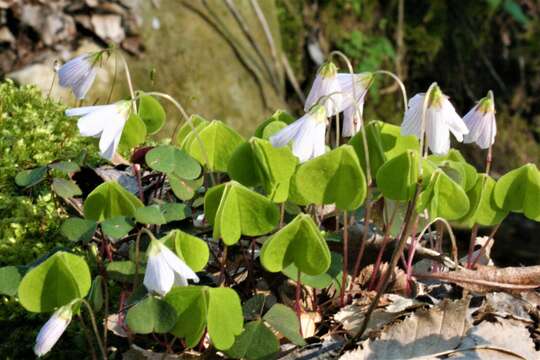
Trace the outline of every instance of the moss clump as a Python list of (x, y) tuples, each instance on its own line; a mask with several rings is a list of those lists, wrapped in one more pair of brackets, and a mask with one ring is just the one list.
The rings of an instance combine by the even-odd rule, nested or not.
[(81, 158), (87, 150), (89, 154), (96, 153), (92, 140), (79, 137), (75, 119), (64, 116), (65, 107), (58, 103), (45, 99), (37, 88), (33, 86), (18, 87), (11, 80), (0, 84), (0, 266), (28, 263), (63, 240), (57, 233), (62, 217), (60, 211), (54, 202), (53, 196), (48, 186), (44, 184), (27, 190), (17, 187), (13, 179), (19, 171), (55, 161)]

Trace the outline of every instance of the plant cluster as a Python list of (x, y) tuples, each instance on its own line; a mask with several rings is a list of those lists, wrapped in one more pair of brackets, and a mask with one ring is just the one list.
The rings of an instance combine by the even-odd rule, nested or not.
[[(14, 179), (19, 187), (30, 189), (45, 180), (75, 215), (63, 222), (61, 232), (79, 252), (65, 249), (48, 254), (22, 272), (15, 265), (1, 268), (0, 291), (16, 298), (28, 312), (53, 314), (38, 334), (34, 350), (39, 357), (50, 351), (74, 317), (89, 319), (94, 336), (88, 332), (91, 356), (106, 359), (111, 356), (111, 336), (155, 350), (178, 353), (191, 349), (236, 358), (258, 359), (276, 357), (280, 350), (279, 339), (303, 347), (305, 330), (301, 325), (304, 312), (337, 309), (351, 302), (362, 266), (366, 244), (373, 231), (385, 237), (367, 287), (376, 292), (359, 334), (363, 334), (372, 313), (402, 259), (409, 285), (414, 277), (412, 266), (416, 247), (429, 229), (432, 249), (442, 257), (445, 231), (452, 242), (451, 262), (459, 268), (452, 224), (457, 223), (473, 228), (466, 268), (474, 269), (480, 255), (473, 252), (479, 226), (497, 227), (510, 211), (540, 222), (540, 172), (534, 164), (525, 164), (496, 180), (490, 176), (491, 150), (496, 134), (494, 97), (490, 92), (462, 119), (435, 82), (426, 93), (407, 98), (404, 85), (395, 75), (385, 71), (356, 74), (344, 54), (335, 51), (319, 70), (305, 105), (306, 114), (297, 120), (280, 110), (260, 125), (248, 141), (223, 122), (188, 115), (178, 101), (163, 93), (135, 91), (125, 66), (131, 98), (111, 104), (67, 109), (66, 115), (77, 118), (80, 135), (99, 138), (99, 154), (117, 165), (124, 176), (133, 180), (134, 188), (113, 180), (94, 184), (85, 198), (73, 174), (80, 172), (77, 160), (50, 163), (20, 171)], [(363, 122), (363, 107), (369, 87), (381, 76), (389, 76), (400, 84), (406, 109), (401, 127), (378, 121)], [(65, 63), (59, 80), (82, 99), (92, 83), (96, 59), (113, 51), (109, 49)], [(172, 102), (185, 120), (177, 126), (169, 145), (146, 146), (147, 136), (160, 131), (167, 117), (158, 99)], [(486, 149), (486, 170), (481, 174), (451, 147), (450, 136)], [(362, 238), (357, 249), (349, 249), (350, 227), (363, 224)], [(393, 240), (394, 250), (387, 266), (382, 266), (384, 249)], [(347, 64), (350, 73), (339, 73), (333, 60), (339, 57)], [(280, 289), (289, 282), (294, 283), (294, 299), (288, 298)], [(434, 262), (430, 270), (432, 275), (444, 270)]]

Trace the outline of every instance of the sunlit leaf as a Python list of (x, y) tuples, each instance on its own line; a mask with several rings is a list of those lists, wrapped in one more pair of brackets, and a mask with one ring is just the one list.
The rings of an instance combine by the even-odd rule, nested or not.
[(130, 217), (134, 216), (136, 208), (143, 207), (142, 203), (137, 197), (126, 190), (115, 181), (108, 181), (95, 188), (88, 196), (84, 203), (84, 215), (86, 219), (101, 221), (118, 216), (126, 216)]
[(318, 275), (327, 271), (331, 262), (331, 256), (327, 243), (319, 230), (309, 215), (303, 214), (299, 214), (296, 218), (276, 233), (267, 239), (263, 245), (260, 256), (261, 262), (264, 268), (271, 272), (279, 272), (292, 263), (303, 273), (310, 275)]
[(176, 322), (176, 313), (174, 308), (169, 304), (163, 300), (150, 296), (136, 304), (127, 311), (126, 320), (129, 329), (135, 333), (141, 334), (160, 333), (165, 333), (172, 329)]
[(90, 272), (88, 266), (83, 258), (66, 252), (57, 252), (45, 261), (26, 273), (20, 284), (18, 291), (18, 295), (21, 305), (30, 312), (49, 312), (76, 299), (82, 298), (86, 296), (90, 288), (91, 282)]

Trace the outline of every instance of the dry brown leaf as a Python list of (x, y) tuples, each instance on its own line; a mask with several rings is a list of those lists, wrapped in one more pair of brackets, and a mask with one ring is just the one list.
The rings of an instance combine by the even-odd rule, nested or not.
[[(528, 330), (520, 320), (497, 318), (496, 322), (483, 321), (478, 325), (473, 328), (471, 328), (459, 347), (459, 349), (472, 349), (468, 351), (461, 351), (454, 354), (457, 358), (467, 358), (492, 360), (529, 359), (540, 359), (540, 352), (536, 351)], [(474, 348), (483, 345), (487, 345), (500, 349), (481, 348), (475, 349)], [(505, 353), (499, 349), (507, 350)]]
[(442, 301), (438, 306), (427, 309), (421, 309), (402, 321), (393, 324), (383, 329), (378, 339), (363, 341), (358, 349), (346, 353), (340, 358), (346, 360), (371, 359), (407, 359), (434, 354), (456, 348), (461, 342), (462, 336), (466, 333), (470, 326), (467, 316), (467, 312), (469, 304), (469, 298), (457, 301)]
[(540, 266), (518, 267), (497, 268), (490, 266), (478, 266), (476, 270), (462, 269), (457, 271), (430, 273), (424, 273), (414, 274), (416, 278), (438, 279), (456, 284), (470, 291), (481, 294), (494, 291), (503, 291), (513, 293), (518, 293), (540, 287)]
[[(388, 292), (406, 295), (407, 291), (407, 278), (404, 270), (397, 268), (392, 275), (392, 280), (389, 284), (388, 288)], [(355, 281), (355, 285), (359, 285), (364, 288), (368, 285), (374, 270), (374, 265), (370, 264), (362, 269), (359, 274)], [(388, 270), (388, 263), (382, 263), (380, 267), (378, 272), (377, 279)]]
[(311, 337), (315, 335), (316, 331), (316, 324), (320, 322), (322, 319), (321, 315), (317, 312), (302, 312), (300, 319), (302, 335), (305, 338)]
[[(107, 317), (106, 326), (108, 330), (112, 332), (116, 335), (120, 337), (128, 337), (128, 335), (121, 323), (119, 314), (112, 314)], [(105, 319), (104, 322), (105, 324)]]
[[(381, 306), (372, 313), (366, 330), (366, 334), (379, 329), (401, 316), (410, 310), (418, 307), (422, 305), (422, 303), (413, 299), (407, 298), (393, 294), (388, 294), (386, 297), (390, 303), (386, 306)], [(365, 318), (365, 311), (367, 310), (367, 306), (356, 304), (352, 304), (342, 308), (338, 313), (334, 315), (334, 319), (338, 322), (342, 324), (344, 330), (346, 330), (351, 336), (356, 336), (362, 325)]]
[(533, 323), (529, 313), (530, 304), (524, 300), (502, 292), (486, 293), (486, 300), (484, 306), (480, 309), (480, 313), (485, 313), (502, 317), (509, 317), (526, 322)]

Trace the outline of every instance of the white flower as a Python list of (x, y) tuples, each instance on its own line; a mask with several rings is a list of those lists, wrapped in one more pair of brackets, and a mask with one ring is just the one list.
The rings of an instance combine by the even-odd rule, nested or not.
[[(367, 72), (365, 73), (351, 75), (351, 74), (337, 74), (345, 98), (342, 103), (343, 111), (343, 119), (342, 136), (347, 137), (352, 137), (360, 130), (362, 123), (364, 100), (373, 77), (372, 73)], [(353, 75), (354, 77), (354, 84), (355, 88), (353, 90)]]
[(199, 279), (190, 267), (186, 264), (164, 244), (158, 240), (152, 239), (147, 252), (148, 258), (146, 270), (143, 282), (146, 288), (161, 295), (164, 295), (169, 292), (173, 285), (185, 286), (188, 285), (188, 278), (198, 283)]
[(58, 69), (59, 83), (62, 87), (70, 87), (78, 99), (84, 99), (96, 77), (97, 70), (95, 65), (100, 53), (88, 54), (81, 55), (70, 60)]
[(59, 339), (64, 332), (71, 321), (72, 315), (71, 304), (59, 308), (50, 318), (39, 331), (34, 347), (34, 352), (39, 358), (49, 352)]
[[(314, 81), (305, 103), (304, 111), (308, 111), (316, 104), (320, 101), (325, 108), (327, 116), (332, 116), (341, 111), (343, 107), (342, 103), (344, 99), (340, 83), (337, 76), (337, 68), (332, 62), (328, 62), (322, 65)], [(324, 97), (328, 97), (325, 99), (320, 99)]]
[(66, 109), (66, 116), (82, 116), (78, 122), (78, 127), (81, 135), (85, 136), (100, 137), (99, 146), (101, 156), (109, 160), (111, 160), (118, 147), (124, 126), (128, 118), (130, 107), (130, 101), (121, 101), (108, 105), (92, 106)]
[(292, 151), (294, 155), (298, 157), (301, 163), (323, 154), (326, 150), (325, 145), (326, 117), (326, 109), (321, 105), (315, 105), (311, 110), (302, 117), (270, 137), (270, 141), (274, 147), (282, 147), (288, 145), (292, 140)]
[[(437, 85), (431, 93), (425, 116), (425, 128), (428, 146), (432, 153), (439, 155), (443, 155), (449, 152), (450, 146), (450, 131), (459, 142), (463, 141), (463, 136), (469, 132), (465, 124), (448, 99), (441, 91)], [(421, 93), (416, 95), (409, 100), (408, 108), (404, 116), (404, 120), (401, 126), (401, 135), (414, 135), (420, 139), (421, 135), (422, 111), (425, 94)]]
[(464, 143), (471, 143), (475, 142), (481, 149), (486, 149), (493, 145), (496, 136), (497, 130), (495, 116), (495, 110), (494, 103), (491, 93), (488, 96), (482, 99), (465, 115), (463, 119), (470, 132), (464, 136)]

